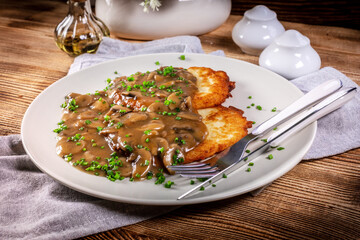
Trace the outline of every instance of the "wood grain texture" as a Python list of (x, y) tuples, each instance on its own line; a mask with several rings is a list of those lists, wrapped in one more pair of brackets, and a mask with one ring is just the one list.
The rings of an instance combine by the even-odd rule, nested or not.
[[(217, 202), (182, 207), (168, 214), (136, 224), (84, 237), (82, 239), (196, 239), (360, 239), (360, 148), (338, 155), (321, 159), (303, 162), (275, 182), (258, 196), (254, 198), (248, 194)], [(53, 28), (66, 15), (67, 7), (63, 1), (37, 1), (0, 1), (0, 134), (4, 135), (20, 133), (20, 126), (23, 115), (30, 103), (40, 92), (66, 74), (73, 60), (57, 48), (53, 39)], [(286, 29), (296, 29), (310, 38), (312, 45), (320, 55), (322, 60), (322, 67), (333, 66), (360, 84), (360, 31), (337, 27), (328, 27), (287, 22), (283, 22)], [(242, 16), (231, 16), (225, 24), (213, 32), (200, 36), (205, 52), (223, 49), (227, 56), (257, 64), (259, 58), (244, 54), (232, 41), (231, 32), (235, 23), (240, 20)]]
[(236, 15), (243, 15), (245, 11), (252, 8), (257, 5), (265, 5), (276, 12), (279, 20), (286, 21), (304, 23), (315, 25), (321, 25), (345, 27), (349, 28), (360, 29), (360, 5), (358, 1), (345, 0), (343, 1), (330, 1), (314, 0), (316, 1), (302, 0), (274, 1), (270, 0), (255, 0), (251, 1), (239, 0), (232, 0), (232, 9), (231, 14)]

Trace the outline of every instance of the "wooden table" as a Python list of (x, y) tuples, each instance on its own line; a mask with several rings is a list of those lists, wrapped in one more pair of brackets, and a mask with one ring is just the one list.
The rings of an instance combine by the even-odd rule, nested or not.
[[(168, 214), (136, 224), (85, 237), (85, 239), (234, 239), (360, 239), (360, 148), (338, 155), (321, 159), (303, 162), (275, 182), (258, 196), (254, 198), (248, 194), (217, 202), (182, 207)], [(0, 135), (16, 134), (20, 133), (20, 125), (24, 112), (35, 97), (48, 86), (66, 74), (73, 60), (55, 46), (53, 38), (53, 28), (65, 15), (67, 10), (63, 2), (47, 1), (5, 1), (0, 4)], [(326, 27), (283, 22), (286, 29), (296, 29), (310, 38), (312, 45), (320, 55), (322, 60), (322, 67), (333, 66), (360, 84), (360, 31), (337, 27)], [(226, 23), (217, 30), (200, 37), (204, 50), (210, 52), (219, 49), (224, 50), (227, 56), (257, 64), (259, 58), (244, 54), (233, 42), (231, 38), (232, 27), (241, 17), (232, 15)]]

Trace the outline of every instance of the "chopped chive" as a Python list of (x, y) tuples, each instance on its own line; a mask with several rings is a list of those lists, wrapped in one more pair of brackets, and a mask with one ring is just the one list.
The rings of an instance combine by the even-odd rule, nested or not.
[(192, 180), (190, 182), (191, 185), (195, 184), (195, 182), (196, 181)]
[(255, 163), (251, 162), (247, 165), (249, 166), (253, 166), (254, 164)]
[(164, 147), (161, 147), (159, 150), (159, 152), (163, 153), (164, 151)]
[(203, 185), (199, 190), (202, 191), (206, 190), (205, 189)]
[(247, 172), (251, 172), (251, 168), (247, 168), (246, 172), (247, 170)]
[(267, 158), (271, 160), (272, 158), (273, 160), (273, 155), (271, 153), (270, 156), (269, 154)]
[(181, 55), (179, 58), (181, 59), (179, 60), (185, 60), (185, 55)]
[(171, 186), (175, 183), (169, 180), (166, 184), (165, 182), (165, 186), (164, 184), (165, 188), (171, 188)]
[(283, 147), (278, 147), (277, 150), (280, 151), (286, 149)]
[(227, 175), (224, 173), (222, 177), (225, 178), (227, 178)]

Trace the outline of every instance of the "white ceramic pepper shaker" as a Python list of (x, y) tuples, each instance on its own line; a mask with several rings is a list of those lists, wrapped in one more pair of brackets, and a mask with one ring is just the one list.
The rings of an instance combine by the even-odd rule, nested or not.
[(244, 53), (251, 55), (259, 55), (263, 49), (267, 46), (272, 42), (274, 38), (282, 34), (285, 30), (281, 23), (278, 21), (276, 13), (263, 5), (258, 5), (251, 9), (246, 11), (243, 18), (235, 25), (232, 31), (232, 36), (233, 40), (241, 49)]
[(321, 63), (320, 57), (316, 51), (311, 47), (309, 38), (303, 35), (299, 32), (295, 30), (288, 30), (276, 39), (267, 47), (264, 50), (261, 54), (259, 60), (259, 65), (272, 71), (277, 73), (290, 80), (307, 74), (315, 71), (320, 69)]

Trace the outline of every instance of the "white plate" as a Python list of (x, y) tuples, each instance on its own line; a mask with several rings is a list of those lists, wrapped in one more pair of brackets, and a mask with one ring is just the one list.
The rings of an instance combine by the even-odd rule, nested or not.
[[(270, 110), (276, 107), (280, 110), (302, 96), (302, 92), (284, 78), (265, 69), (249, 63), (229, 58), (200, 54), (186, 54), (186, 61), (179, 59), (180, 54), (153, 54), (119, 59), (94, 66), (65, 77), (57, 81), (40, 94), (29, 107), (24, 117), (21, 130), (23, 142), (27, 152), (34, 162), (41, 170), (68, 187), (93, 196), (110, 200), (137, 204), (158, 205), (181, 205), (208, 202), (227, 198), (245, 193), (270, 183), (290, 170), (301, 160), (312, 144), (316, 131), (316, 122), (291, 138), (282, 145), (286, 150), (273, 152), (274, 159), (268, 160), (265, 155), (257, 158), (250, 172), (245, 171), (246, 167), (237, 170), (224, 179), (217, 182), (216, 187), (211, 187), (189, 198), (180, 201), (176, 198), (194, 186), (189, 184), (190, 180), (175, 175), (166, 178), (175, 182), (170, 190), (161, 185), (155, 185), (153, 180), (138, 182), (130, 182), (126, 179), (122, 181), (111, 182), (105, 178), (91, 175), (78, 170), (67, 163), (55, 153), (56, 135), (52, 130), (56, 128), (62, 114), (60, 106), (64, 101), (64, 96), (71, 92), (86, 93), (102, 89), (106, 86), (106, 79), (115, 77), (114, 70), (123, 75), (129, 75), (138, 71), (154, 70), (159, 67), (154, 62), (159, 61), (161, 65), (169, 65), (186, 68), (192, 66), (204, 66), (227, 72), (231, 80), (236, 82), (236, 87), (232, 92), (233, 97), (227, 100), (226, 105), (232, 105), (245, 111), (246, 118), (259, 124), (275, 114)], [(255, 108), (245, 108), (252, 103), (259, 104), (264, 110), (260, 111)], [(252, 99), (247, 98), (252, 95)]]

